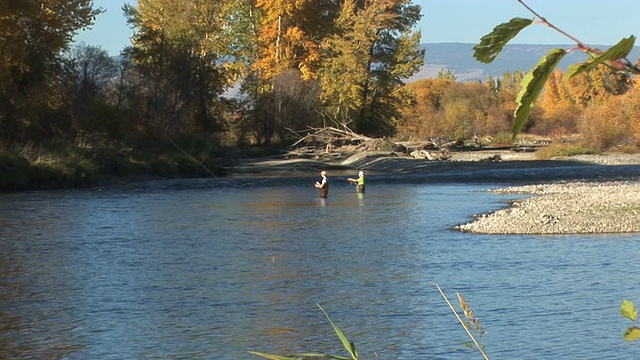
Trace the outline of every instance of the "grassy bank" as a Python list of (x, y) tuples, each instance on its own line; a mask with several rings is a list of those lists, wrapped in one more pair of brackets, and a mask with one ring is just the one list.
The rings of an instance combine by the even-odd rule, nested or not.
[(167, 178), (219, 176), (224, 174), (225, 168), (231, 160), (224, 149), (209, 145), (204, 141), (195, 141), (191, 139), (184, 139), (179, 142), (159, 142), (155, 144), (139, 144), (135, 146), (120, 144), (100, 142), (76, 141), (71, 144), (56, 142), (44, 144), (25, 144), (0, 147), (0, 192), (20, 191), (42, 189), (79, 188), (138, 177), (160, 177)]

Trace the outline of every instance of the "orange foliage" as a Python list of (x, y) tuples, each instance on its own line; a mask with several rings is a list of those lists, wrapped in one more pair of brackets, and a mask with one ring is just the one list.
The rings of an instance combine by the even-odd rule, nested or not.
[(516, 89), (512, 87), (502, 89), (495, 93), (495, 87), (482, 83), (461, 83), (446, 79), (423, 79), (406, 85), (414, 97), (414, 102), (402, 111), (402, 119), (398, 125), (397, 133), (401, 137), (413, 137), (424, 138), (444, 136), (454, 139), (466, 138), (475, 135), (495, 135), (510, 131), (515, 103)]
[(264, 13), (260, 21), (258, 57), (253, 67), (269, 79), (286, 69), (297, 68), (302, 72), (303, 78), (308, 79), (315, 77), (321, 58), (320, 44), (323, 37), (327, 35), (332, 23), (331, 17), (337, 10), (337, 5), (326, 1), (316, 0), (257, 0), (256, 7)]
[[(555, 71), (547, 82), (543, 93), (532, 111), (527, 127), (530, 132), (544, 135), (581, 133), (586, 145), (603, 149), (621, 145), (640, 146), (640, 85), (603, 67), (567, 81), (560, 70)], [(424, 138), (439, 136), (453, 136), (470, 133), (482, 136), (493, 136), (510, 131), (516, 105), (515, 100), (518, 89), (509, 73), (496, 83), (509, 86), (491, 86), (480, 83), (461, 83), (443, 79), (424, 79), (406, 85), (414, 96), (414, 102), (402, 110), (402, 119), (398, 126), (398, 135), (405, 138), (409, 136)]]
[(399, 137), (412, 138), (426, 138), (439, 135), (438, 133), (443, 116), (441, 103), (443, 95), (448, 86), (454, 84), (453, 80), (437, 79), (423, 79), (406, 85), (406, 88), (413, 97), (413, 102), (401, 110), (402, 117), (398, 124), (397, 132)]

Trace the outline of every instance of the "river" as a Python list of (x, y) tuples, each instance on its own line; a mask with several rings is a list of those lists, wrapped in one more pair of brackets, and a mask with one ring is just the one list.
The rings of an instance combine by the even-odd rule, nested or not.
[(371, 178), (365, 195), (359, 196), (343, 177), (332, 177), (329, 199), (319, 200), (311, 178), (289, 178), (276, 181), (235, 180), (228, 182), (212, 179), (152, 181), (90, 189), (0, 194), (0, 359), (260, 359), (247, 351), (258, 351), (282, 354), (308, 351), (347, 355), (317, 304), (321, 305), (355, 344), (362, 359), (482, 359), (480, 354), (464, 347), (467, 336), (436, 288), (436, 282), (457, 307), (456, 291), (464, 296), (487, 333), (479, 340), (492, 359), (628, 359), (640, 356), (639, 345), (623, 341), (624, 330), (632, 324), (620, 315), (619, 306), (624, 299), (640, 302), (638, 235), (495, 236), (466, 234), (452, 230), (453, 226), (470, 220), (472, 215), (502, 208), (510, 198), (483, 191), (501, 184), (451, 184), (402, 182)]

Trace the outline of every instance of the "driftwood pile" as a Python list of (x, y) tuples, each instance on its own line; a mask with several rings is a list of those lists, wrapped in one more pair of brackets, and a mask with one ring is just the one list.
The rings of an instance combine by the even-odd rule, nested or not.
[(387, 153), (394, 156), (403, 156), (431, 160), (446, 160), (450, 158), (448, 148), (457, 144), (453, 142), (447, 142), (437, 139), (432, 139), (422, 142), (394, 142), (381, 138), (373, 138), (358, 134), (348, 129), (341, 129), (333, 127), (310, 129), (295, 142), (291, 145), (289, 155), (293, 157), (310, 158), (321, 160), (332, 159), (356, 153), (365, 152)]

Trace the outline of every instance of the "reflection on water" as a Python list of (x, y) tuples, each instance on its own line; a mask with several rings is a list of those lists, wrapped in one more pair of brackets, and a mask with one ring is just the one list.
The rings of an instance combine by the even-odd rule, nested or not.
[(292, 181), (255, 187), (220, 187), (211, 181), (195, 180), (170, 181), (82, 191), (62, 191), (0, 194), (0, 358), (67, 359), (154, 359), (158, 358), (249, 359), (248, 350), (282, 353), (310, 351), (341, 353), (341, 345), (316, 304), (321, 304), (357, 345), (362, 358), (405, 359), (478, 359), (477, 355), (462, 346), (466, 336), (433, 285), (439, 283), (452, 300), (459, 290), (469, 302), (489, 334), (481, 340), (492, 358), (519, 359), (632, 359), (636, 352), (621, 337), (628, 324), (617, 312), (622, 299), (640, 301), (638, 286), (626, 275), (638, 272), (635, 235), (563, 236), (494, 236), (463, 234), (450, 230), (454, 225), (469, 220), (471, 215), (499, 208), (507, 198), (482, 192), (488, 186), (378, 183), (372, 175), (366, 194), (358, 194), (346, 183), (334, 178), (328, 199), (318, 199), (314, 188)]

